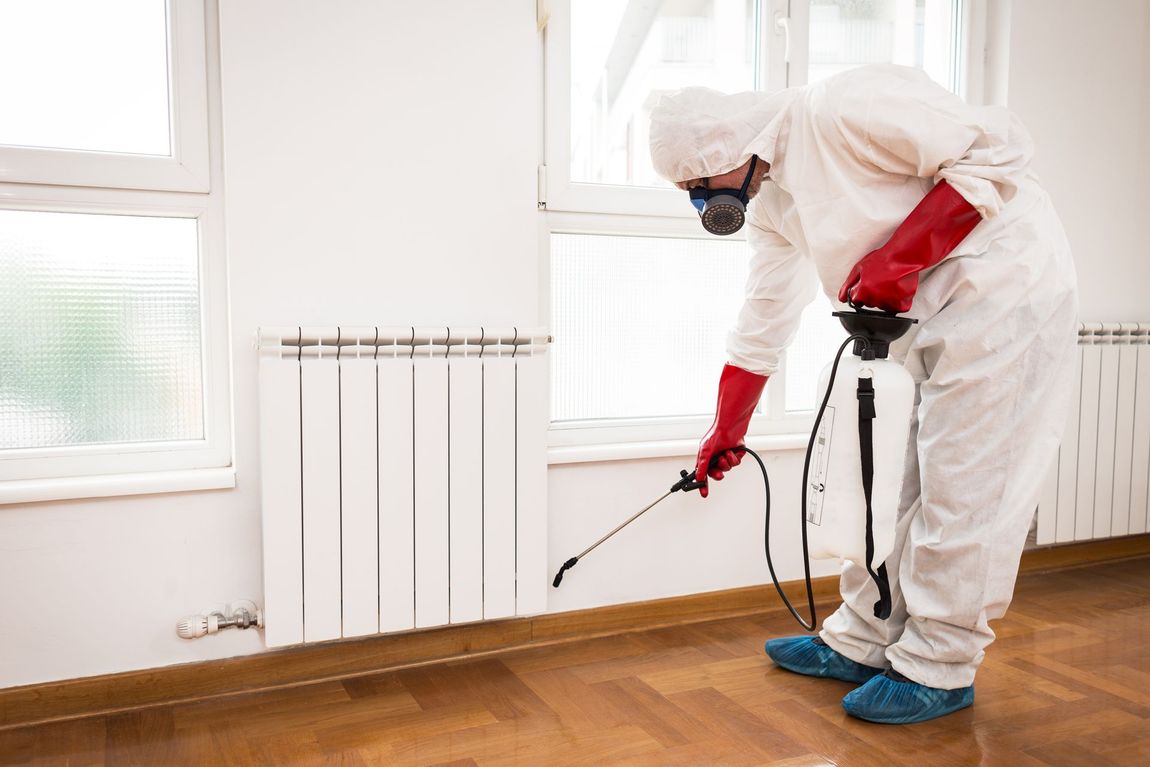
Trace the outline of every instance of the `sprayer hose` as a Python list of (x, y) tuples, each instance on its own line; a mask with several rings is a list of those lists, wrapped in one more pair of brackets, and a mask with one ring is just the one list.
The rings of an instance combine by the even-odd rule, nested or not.
[(770, 547), (770, 525), (771, 503), (769, 478), (764, 463), (757, 453), (743, 445), (731, 449), (751, 455), (758, 464), (762, 474), (765, 494), (764, 535), (764, 549), (768, 568), (772, 581), (781, 600), (795, 620), (807, 631), (815, 631), (817, 627), (817, 617), (810, 571), (810, 561), (807, 530), (807, 496), (810, 461), (816, 436), (832, 392), (840, 360), (847, 346), (855, 340), (860, 340), (865, 348), (870, 344), (865, 337), (856, 334), (848, 337), (837, 350), (825, 393), (815, 418), (805, 455), (800, 504), (801, 515), (800, 522), (804, 570), (804, 579), (810, 617), (809, 622), (799, 614), (782, 589), (774, 568)]

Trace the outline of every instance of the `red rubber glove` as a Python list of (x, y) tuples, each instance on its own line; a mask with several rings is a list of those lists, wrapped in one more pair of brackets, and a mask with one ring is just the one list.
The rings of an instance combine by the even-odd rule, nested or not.
[[(742, 444), (752, 415), (769, 377), (749, 372), (733, 365), (726, 364), (720, 378), (715, 419), (708, 431), (701, 441), (696, 464), (696, 480), (706, 482), (708, 475), (711, 479), (722, 480), (725, 471), (741, 463), (743, 452), (729, 449)], [(708, 494), (708, 488), (705, 483), (699, 490), (701, 496), (705, 498)], [(715, 456), (719, 456), (715, 466), (710, 465)]]
[(839, 301), (896, 312), (904, 312), (910, 309), (919, 284), (918, 272), (941, 262), (974, 229), (981, 219), (979, 212), (944, 180), (937, 183), (915, 208), (883, 246), (863, 257), (852, 269), (839, 291)]

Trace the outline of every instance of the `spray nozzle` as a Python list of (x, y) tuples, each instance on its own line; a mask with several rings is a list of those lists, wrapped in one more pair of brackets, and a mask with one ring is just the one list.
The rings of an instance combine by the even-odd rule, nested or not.
[(565, 562), (557, 573), (553, 581), (553, 587), (558, 588), (566, 571), (573, 567), (579, 561), (579, 557), (572, 557)]

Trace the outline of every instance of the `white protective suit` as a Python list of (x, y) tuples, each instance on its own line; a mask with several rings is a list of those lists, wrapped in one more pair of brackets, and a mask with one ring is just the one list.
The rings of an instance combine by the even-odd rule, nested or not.
[(1033, 144), (1019, 121), (1003, 108), (969, 106), (914, 68), (882, 65), (858, 68), (813, 85), (772, 94), (743, 93), (729, 96), (705, 89), (688, 89), (662, 99), (652, 114), (651, 151), (656, 170), (674, 183), (718, 175), (743, 165), (753, 153), (770, 164), (769, 176), (748, 208), (748, 241), (753, 249), (745, 302), (727, 344), (731, 364), (768, 376), (777, 369), (779, 354), (795, 335), (802, 308), (813, 298), (812, 266), (832, 302), (854, 262), (883, 244), (936, 182), (945, 179), (984, 219), (943, 262), (924, 272), (910, 313), (920, 323), (890, 350), (915, 378), (917, 392), (894, 550), (887, 562), (894, 608), (887, 622), (872, 617), (877, 590), (864, 568), (846, 563), (839, 586), (845, 603), (825, 621), (821, 636), (830, 647), (858, 663), (892, 667), (917, 683), (947, 689), (969, 686), (993, 634), (987, 622), (1003, 615), (1011, 599), (1020, 556), (1037, 503), (1039, 485), (1055, 452), (1070, 403), (1077, 316), (1076, 277), (1069, 246), (1049, 199), (1028, 167)]

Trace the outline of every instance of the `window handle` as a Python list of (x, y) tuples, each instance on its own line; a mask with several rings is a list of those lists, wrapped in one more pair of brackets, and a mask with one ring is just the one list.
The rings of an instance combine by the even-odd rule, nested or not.
[(784, 55), (783, 53), (784, 62), (789, 63), (790, 59), (790, 38), (789, 19), (783, 11), (776, 11), (774, 15), (774, 25), (776, 30), (776, 34), (782, 34), (784, 38)]

